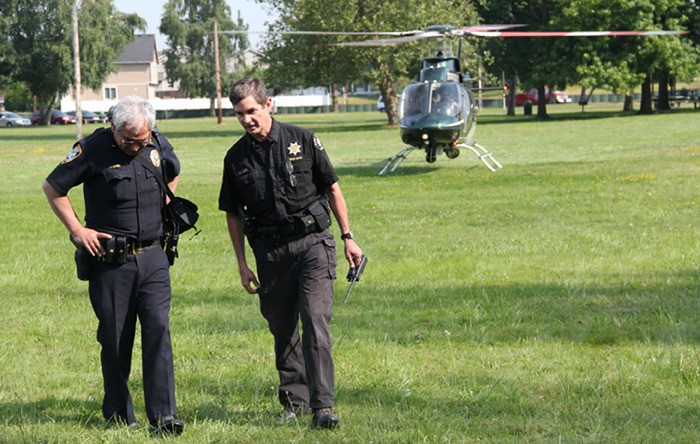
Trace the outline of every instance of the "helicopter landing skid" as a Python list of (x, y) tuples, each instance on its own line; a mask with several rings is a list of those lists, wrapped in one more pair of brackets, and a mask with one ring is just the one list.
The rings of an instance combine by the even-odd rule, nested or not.
[(484, 147), (474, 141), (472, 145), (464, 143), (456, 145), (459, 148), (467, 148), (471, 150), (485, 165), (488, 169), (494, 172), (498, 169), (502, 168), (502, 166), (493, 156), (493, 152), (487, 151)]
[(389, 172), (394, 172), (412, 151), (418, 149), (422, 149), (422, 148), (411, 146), (407, 146), (402, 149), (393, 156), (382, 169), (377, 175), (384, 175), (387, 171), (393, 164), (393, 166)]

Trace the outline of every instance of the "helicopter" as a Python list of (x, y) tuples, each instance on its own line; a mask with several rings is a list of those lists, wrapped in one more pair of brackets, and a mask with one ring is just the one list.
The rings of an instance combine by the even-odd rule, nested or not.
[(463, 80), (460, 68), (459, 58), (441, 50), (433, 57), (423, 58), (423, 67), (420, 74), (420, 81), (407, 85), (402, 94), (399, 103), (400, 134), (403, 142), (408, 145), (395, 154), (377, 174), (381, 175), (395, 171), (413, 150), (425, 149), (426, 162), (432, 163), (436, 161), (438, 154), (444, 153), (450, 160), (458, 157), (461, 149), (469, 149), (481, 160), (488, 169), (493, 172), (503, 167), (486, 148), (474, 141), (478, 108), (474, 101), (471, 88)]
[[(490, 171), (494, 172), (502, 168), (491, 152), (474, 140), (476, 128), (476, 115), (479, 109), (474, 102), (472, 91), (499, 89), (503, 87), (491, 87), (473, 88), (460, 68), (461, 37), (469, 36), (509, 38), (532, 37), (577, 37), (674, 35), (687, 34), (687, 31), (666, 30), (638, 31), (516, 31), (511, 30), (527, 25), (515, 24), (488, 24), (457, 28), (451, 25), (431, 25), (422, 30), (365, 32), (326, 31), (260, 31), (266, 34), (364, 36), (376, 36), (368, 40), (348, 41), (334, 44), (338, 46), (391, 46), (431, 38), (458, 38), (458, 55), (454, 56), (450, 50), (439, 49), (434, 56), (424, 58), (419, 81), (406, 85), (399, 100), (400, 136), (406, 146), (393, 155), (377, 175), (382, 175), (396, 170), (412, 151), (424, 149), (426, 162), (435, 163), (438, 155), (444, 153), (448, 159), (458, 158), (461, 149), (467, 149), (474, 153)], [(241, 33), (249, 31), (219, 31), (223, 33)]]

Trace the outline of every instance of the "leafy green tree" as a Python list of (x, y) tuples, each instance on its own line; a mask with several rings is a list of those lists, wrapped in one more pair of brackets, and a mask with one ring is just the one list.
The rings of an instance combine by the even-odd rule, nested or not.
[(26, 112), (32, 110), (32, 96), (25, 84), (21, 82), (15, 82), (4, 87), (5, 99), (5, 109), (18, 112)]
[[(545, 82), (554, 87), (574, 83), (580, 83), (591, 87), (608, 89), (630, 96), (635, 88), (642, 84), (641, 112), (651, 112), (651, 82), (653, 78), (663, 79), (678, 75), (686, 77), (698, 69), (697, 50), (687, 38), (676, 36), (655, 36), (651, 37), (613, 37), (504, 39), (490, 44), (489, 50), (495, 54), (496, 67), (511, 72), (517, 70), (518, 77), (528, 86), (538, 86), (541, 98)], [(663, 29), (678, 30), (688, 23), (688, 10), (698, 6), (691, 0), (551, 0), (507, 2), (503, 0), (489, 0), (481, 4), (480, 11), (487, 22), (530, 23), (528, 30), (656, 30)], [(543, 102), (539, 101), (537, 118), (547, 117)], [(626, 106), (631, 106), (631, 102), (626, 100)]]
[[(8, 33), (0, 41), (10, 52), (6, 55), (12, 66), (0, 68), (0, 75), (25, 83), (41, 108), (45, 110), (44, 119), (46, 123), (57, 98), (62, 94), (66, 93), (74, 78), (71, 25), (71, 14), (74, 3), (68, 0), (46, 0), (39, 2), (31, 0), (0, 0), (0, 10), (4, 11), (0, 24)], [(145, 22), (135, 14), (121, 14), (115, 8), (112, 0), (84, 0), (79, 11), (81, 54), (81, 75), (83, 86), (98, 89), (116, 68), (112, 63), (122, 51), (124, 46), (132, 40), (134, 28), (145, 29)]]
[[(339, 40), (337, 36), (321, 35), (305, 35), (273, 34), (267, 38), (261, 60), (267, 68), (262, 75), (272, 91), (295, 87), (316, 86), (326, 86), (331, 92), (334, 110), (338, 110), (339, 103), (336, 85), (347, 83), (347, 78), (359, 78), (360, 66), (347, 49), (335, 45)], [(325, 2), (321, 0), (310, 0), (303, 2), (283, 1), (267, 2), (280, 11), (279, 17), (274, 26), (274, 30), (285, 31), (331, 31), (346, 30), (350, 24), (344, 11), (342, 2)]]
[[(544, 98), (547, 84), (552, 90), (558, 87), (563, 88), (575, 78), (575, 66), (567, 59), (559, 55), (568, 52), (567, 45), (571, 43), (562, 39), (530, 37), (532, 38), (517, 38), (489, 39), (480, 43), (483, 51), (490, 54), (492, 62), (488, 68), (493, 72), (504, 72), (510, 87), (510, 105), (514, 105), (514, 97), (517, 87), (517, 81), (521, 82), (524, 89), (538, 88), (538, 97)], [(561, 6), (557, 0), (517, 0), (513, 1), (497, 0), (485, 0), (478, 4), (478, 10), (484, 22), (504, 24), (527, 24), (526, 31), (555, 31), (558, 26), (552, 19), (560, 14)], [(545, 100), (538, 100), (537, 119), (548, 118)], [(510, 108), (509, 114), (514, 114), (514, 109)], [(554, 94), (550, 94), (550, 100), (554, 100)]]
[[(217, 94), (216, 66), (214, 42), (214, 25), (215, 21), (220, 31), (233, 31), (243, 29), (242, 22), (234, 23), (229, 5), (223, 0), (169, 0), (166, 5), (159, 29), (166, 37), (168, 47), (164, 52), (167, 57), (165, 68), (168, 81), (172, 84), (179, 80), (181, 89), (188, 97), (208, 97), (211, 101), (211, 111), (213, 116), (215, 99)], [(218, 40), (222, 79), (226, 79), (226, 66), (225, 61), (246, 49), (248, 42), (246, 37), (238, 34), (228, 34), (220, 33)]]
[[(642, 84), (641, 114), (652, 113), (652, 81), (659, 80), (659, 105), (661, 109), (668, 108), (668, 80), (673, 77), (689, 79), (698, 72), (698, 51), (692, 40), (684, 36), (640, 36), (576, 40), (569, 48), (579, 62), (577, 68), (580, 81), (584, 84), (611, 90), (626, 95), (625, 109), (631, 109), (631, 97), (634, 90)], [(577, 0), (564, 9), (560, 17), (564, 26), (584, 26), (589, 29), (668, 30), (681, 30), (690, 24), (689, 1), (683, 0)]]
[[(344, 85), (361, 80), (378, 85), (386, 104), (388, 124), (397, 124), (397, 81), (420, 68), (422, 56), (428, 55), (425, 44), (413, 43), (387, 47), (335, 47), (331, 42), (353, 41), (358, 40), (358, 36), (315, 36), (302, 39), (297, 36), (281, 36), (268, 40), (265, 51), (270, 53), (266, 60), (272, 77), (277, 82), (284, 81), (282, 74), (286, 71), (290, 79), (287, 83), (296, 86), (332, 85), (337, 84)], [(399, 2), (388, 0), (339, 0), (331, 2), (319, 0), (258, 0), (276, 8), (280, 13), (280, 20), (273, 25), (275, 29), (302, 31), (342, 31), (359, 32), (402, 31), (422, 29), (431, 24), (448, 23), (457, 26), (473, 24), (477, 22), (476, 16), (470, 4), (454, 0), (436, 0), (429, 2), (418, 0), (406, 0)]]

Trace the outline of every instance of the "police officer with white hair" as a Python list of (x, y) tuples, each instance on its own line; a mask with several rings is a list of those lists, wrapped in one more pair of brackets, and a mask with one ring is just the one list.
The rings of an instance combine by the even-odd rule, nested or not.
[[(147, 418), (154, 432), (179, 435), (183, 429), (183, 422), (176, 417), (174, 370), (169, 323), (171, 292), (168, 260), (162, 247), (164, 194), (155, 175), (140, 162), (148, 162), (161, 171), (168, 188), (175, 191), (181, 166), (172, 146), (165, 137), (154, 131), (156, 112), (149, 101), (129, 95), (112, 108), (111, 127), (98, 129), (91, 135), (78, 141), (63, 162), (50, 173), (42, 187), (52, 209), (70, 233), (71, 240), (88, 259), (89, 267), (85, 277), (89, 282), (90, 301), (98, 321), (97, 338), (102, 347), (101, 360), (104, 388), (102, 413), (110, 424), (138, 427), (128, 386), (137, 318), (140, 322), (143, 366), (143, 384)], [(69, 191), (82, 183), (85, 203), (85, 225), (79, 220), (68, 197)]]

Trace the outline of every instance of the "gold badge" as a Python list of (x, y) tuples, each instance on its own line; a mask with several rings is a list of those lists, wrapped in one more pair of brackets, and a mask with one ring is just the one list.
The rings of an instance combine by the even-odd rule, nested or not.
[(157, 168), (159, 168), (161, 164), (161, 160), (158, 151), (154, 149), (155, 150), (151, 150), (150, 155), (150, 159), (153, 165)]
[(301, 154), (301, 146), (296, 142), (291, 142), (287, 149), (289, 153), (290, 156), (297, 156)]
[(72, 161), (81, 156), (82, 152), (82, 149), (80, 145), (76, 144), (68, 154), (62, 163), (67, 163)]

